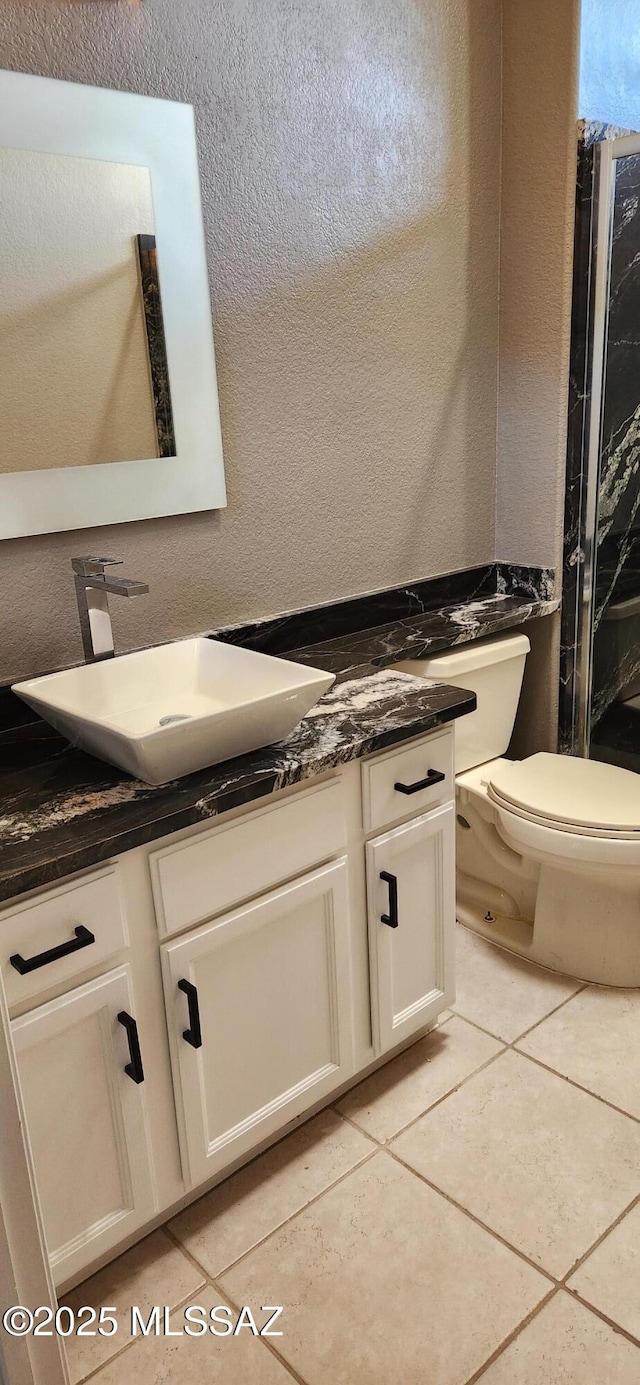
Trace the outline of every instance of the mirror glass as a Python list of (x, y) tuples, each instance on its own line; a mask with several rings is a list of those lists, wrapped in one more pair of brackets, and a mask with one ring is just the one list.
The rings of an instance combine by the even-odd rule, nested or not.
[(160, 293), (150, 172), (146, 167), (5, 148), (0, 150), (0, 402), (3, 440), (0, 469), (8, 472), (82, 466), (176, 454)]
[(189, 105), (9, 72), (0, 75), (0, 539), (222, 507), (226, 504), (211, 314), (210, 286), (205, 250), (193, 109)]

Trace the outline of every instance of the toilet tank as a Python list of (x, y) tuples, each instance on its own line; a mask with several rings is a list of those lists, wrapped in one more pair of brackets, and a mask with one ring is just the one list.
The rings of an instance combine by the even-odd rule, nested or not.
[(526, 658), (530, 648), (529, 638), (520, 634), (491, 637), (460, 645), (425, 659), (403, 661), (393, 667), (435, 682), (452, 684), (476, 692), (477, 710), (455, 721), (455, 771), (459, 773), (504, 755), (510, 742), (520, 695)]

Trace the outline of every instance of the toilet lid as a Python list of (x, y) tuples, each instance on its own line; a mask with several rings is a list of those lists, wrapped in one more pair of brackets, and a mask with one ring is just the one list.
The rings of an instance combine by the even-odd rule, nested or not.
[(556, 823), (605, 832), (640, 832), (640, 774), (602, 762), (546, 753), (538, 753), (521, 762), (497, 762), (492, 769), (489, 785), (489, 795), (507, 807), (511, 805), (522, 814)]

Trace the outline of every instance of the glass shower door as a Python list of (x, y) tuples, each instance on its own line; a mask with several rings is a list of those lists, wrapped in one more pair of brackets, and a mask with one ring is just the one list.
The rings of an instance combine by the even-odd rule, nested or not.
[(599, 428), (592, 437), (593, 460), (589, 481), (595, 492), (592, 498), (591, 570), (586, 613), (591, 629), (590, 687), (587, 723), (589, 756), (640, 770), (640, 137), (632, 136), (615, 141), (603, 150), (600, 174), (601, 226), (606, 225), (606, 240), (601, 232), (602, 261), (599, 268), (603, 289), (604, 322), (600, 324), (601, 399)]

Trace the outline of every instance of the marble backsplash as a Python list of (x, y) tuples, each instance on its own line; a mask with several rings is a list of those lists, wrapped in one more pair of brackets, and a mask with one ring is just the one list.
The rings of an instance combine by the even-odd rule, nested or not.
[(434, 612), (498, 595), (525, 598), (535, 603), (554, 600), (555, 594), (555, 571), (546, 568), (528, 567), (497, 562), (459, 571), (347, 600), (264, 619), (257, 622), (232, 626), (215, 631), (215, 637), (277, 655), (308, 645), (314, 645)]

